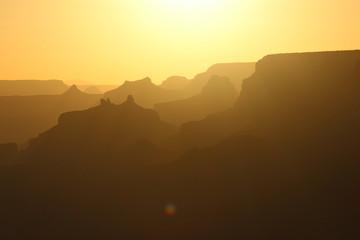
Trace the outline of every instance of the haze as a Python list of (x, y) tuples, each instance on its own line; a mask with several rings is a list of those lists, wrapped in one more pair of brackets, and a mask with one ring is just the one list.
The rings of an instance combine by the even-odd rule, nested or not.
[(270, 53), (358, 49), (360, 40), (360, 2), (356, 0), (313, 1), (307, 0), (275, 0), (271, 1), (259, 0), (178, 1), (174, 0), (79, 0), (75, 1), (71, 0), (0, 0), (0, 79), (14, 80), (19, 79), (58, 79), (67, 80), (80, 79), (100, 84), (120, 84), (126, 80), (134, 80), (150, 76), (155, 83), (159, 83), (171, 75), (180, 75), (191, 78), (202, 69), (219, 62), (254, 62)]
[(274, 240), (359, 240), (360, 162), (360, 1), (256, 0), (0, 0), (0, 240)]

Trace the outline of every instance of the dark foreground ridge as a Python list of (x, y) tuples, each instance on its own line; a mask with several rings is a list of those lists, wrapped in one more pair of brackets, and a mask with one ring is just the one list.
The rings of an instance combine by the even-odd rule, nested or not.
[[(4, 164), (0, 169), (0, 190), (3, 195), (0, 199), (1, 239), (119, 239), (152, 240), (179, 239), (201, 240), (236, 239), (256, 240), (281, 239), (332, 239), (358, 239), (359, 217), (360, 152), (359, 148), (360, 124), (360, 51), (333, 52), (270, 55), (257, 63), (255, 74), (244, 82), (240, 96), (232, 109), (200, 121), (185, 124), (176, 136), (170, 136), (177, 130), (162, 122), (156, 112), (136, 106), (137, 99), (129, 98), (119, 106), (104, 99), (101, 105), (84, 111), (67, 113), (62, 115), (57, 126), (44, 133), (32, 142), (28, 151), (18, 153), (19, 157), (14, 164)], [(182, 155), (175, 160), (173, 152), (160, 147), (165, 146)], [(10, 153), (14, 150), (10, 145), (2, 149)]]

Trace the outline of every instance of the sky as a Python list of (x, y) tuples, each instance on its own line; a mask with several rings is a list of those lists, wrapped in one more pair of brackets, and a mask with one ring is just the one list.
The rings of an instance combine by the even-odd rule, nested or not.
[(231, 62), (254, 62), (269, 54), (277, 53), (360, 49), (360, 0), (184, 0), (0, 0), (0, 79), (5, 80), (28, 79), (42, 79), (81, 80), (99, 84), (120, 84), (126, 80), (134, 80), (150, 77), (154, 83), (159, 83), (174, 74), (191, 78), (216, 63)]

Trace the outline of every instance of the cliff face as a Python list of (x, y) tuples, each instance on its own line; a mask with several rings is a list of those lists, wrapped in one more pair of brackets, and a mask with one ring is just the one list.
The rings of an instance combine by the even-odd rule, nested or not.
[(280, 127), (280, 123), (285, 124), (292, 128), (306, 128), (318, 131), (322, 129), (333, 127), (338, 128), (356, 122), (360, 113), (360, 96), (358, 92), (360, 88), (360, 82), (357, 75), (360, 58), (360, 51), (347, 51), (345, 52), (305, 53), (293, 54), (287, 54), (267, 56), (258, 63), (256, 73), (250, 78), (243, 83), (244, 90), (241, 95), (235, 106), (236, 111), (240, 113), (242, 118), (246, 118), (246, 121), (251, 122), (252, 127), (266, 127), (270, 125)]
[(215, 143), (237, 131), (245, 131), (256, 128), (260, 132), (278, 131), (284, 134), (291, 132), (296, 135), (310, 134), (314, 131), (326, 131), (332, 128), (336, 129), (347, 128), (351, 125), (356, 128), (360, 112), (360, 98), (358, 93), (360, 85), (359, 74), (360, 51), (345, 51), (340, 52), (303, 53), (295, 54), (283, 54), (267, 56), (256, 64), (256, 72), (249, 78), (245, 80), (238, 100), (233, 108), (227, 112), (209, 117), (205, 120), (183, 125), (177, 141), (187, 147), (198, 146), (207, 146)]
[(224, 76), (228, 77), (235, 87), (237, 91), (240, 91), (243, 80), (249, 77), (254, 73), (255, 69), (255, 63), (222, 63), (220, 64), (216, 64), (212, 66), (205, 72), (199, 74), (194, 77), (190, 82), (183, 90), (185, 95), (189, 97), (199, 94), (204, 86), (205, 86), (210, 78), (214, 75)]

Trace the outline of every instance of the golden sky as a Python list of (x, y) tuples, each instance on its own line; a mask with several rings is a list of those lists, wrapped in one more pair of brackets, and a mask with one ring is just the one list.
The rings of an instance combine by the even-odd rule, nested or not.
[(55, 79), (70, 80), (79, 79), (101, 84), (120, 84), (126, 80), (135, 80), (150, 76), (156, 84), (171, 75), (182, 75), (190, 78), (215, 63), (224, 62), (256, 61), (265, 55), (273, 53), (356, 49), (360, 49), (360, 0), (354, 0), (131, 0), (0, 0), (0, 79)]

